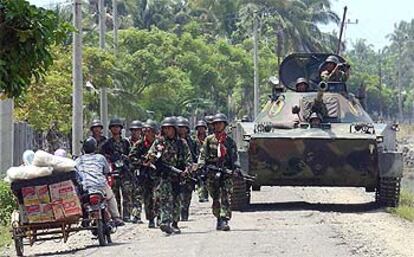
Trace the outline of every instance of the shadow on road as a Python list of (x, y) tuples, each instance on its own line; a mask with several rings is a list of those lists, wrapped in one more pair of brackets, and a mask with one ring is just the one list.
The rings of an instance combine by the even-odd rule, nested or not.
[[(51, 252), (45, 253), (38, 253), (31, 256), (55, 256), (64, 255), (73, 254), (84, 251), (89, 249), (93, 249), (95, 248), (96, 250), (101, 249), (99, 245), (97, 244), (93, 244), (95, 245), (90, 245), (83, 247), (62, 251)], [(109, 248), (113, 246), (125, 245), (127, 243), (118, 243), (116, 242), (106, 246), (104, 246)]]
[(382, 209), (374, 202), (360, 203), (352, 204), (342, 204), (310, 203), (302, 201), (291, 201), (293, 202), (265, 203), (254, 203), (250, 204), (249, 208), (242, 212), (249, 212), (272, 211), (297, 211), (310, 210), (324, 212), (330, 212), (351, 213), (370, 212), (381, 211)]

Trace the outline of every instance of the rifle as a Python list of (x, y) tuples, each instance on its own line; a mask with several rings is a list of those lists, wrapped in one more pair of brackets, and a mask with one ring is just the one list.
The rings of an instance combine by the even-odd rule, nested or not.
[[(153, 163), (150, 167), (154, 169), (155, 170), (159, 170), (162, 172), (171, 173), (177, 175), (181, 177), (184, 172), (184, 171), (166, 163), (158, 159), (155, 166)], [(196, 179), (189, 177), (186, 178), (189, 179), (194, 182), (196, 182)]]

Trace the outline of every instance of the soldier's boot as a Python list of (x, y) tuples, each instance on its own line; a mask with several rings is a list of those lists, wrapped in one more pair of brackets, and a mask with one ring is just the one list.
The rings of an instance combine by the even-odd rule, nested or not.
[(175, 234), (181, 234), (181, 230), (179, 229), (178, 224), (177, 222), (173, 222), (172, 224), (172, 228)]
[(188, 221), (189, 215), (189, 210), (187, 209), (182, 209), (181, 212), (181, 221)]
[(222, 223), (221, 227), (222, 229), (220, 230), (225, 231), (230, 231), (230, 226), (228, 224), (228, 219), (224, 219), (226, 218), (222, 219)]
[(149, 221), (148, 228), (155, 228), (155, 224), (154, 219), (150, 219)]
[(131, 222), (135, 224), (143, 224), (144, 222), (142, 221), (140, 216), (132, 216), (131, 218)]
[(172, 235), (170, 234), (174, 233), (174, 231), (172, 227), (171, 227), (169, 223), (164, 223), (160, 225), (160, 230), (168, 235)]
[(221, 218), (217, 218), (216, 229), (217, 230), (222, 230), (222, 219)]
[(157, 216), (156, 220), (156, 224), (159, 228), (161, 224), (161, 220), (160, 216)]

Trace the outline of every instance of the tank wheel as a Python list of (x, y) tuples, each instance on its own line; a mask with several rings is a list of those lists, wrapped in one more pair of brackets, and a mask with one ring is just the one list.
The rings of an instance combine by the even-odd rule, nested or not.
[(377, 204), (384, 207), (398, 207), (399, 203), (400, 191), (401, 178), (397, 177), (384, 177), (379, 179), (379, 181), (378, 185), (376, 189), (375, 198)]
[(261, 190), (261, 186), (259, 185), (252, 185), (252, 191), (260, 191)]
[(249, 206), (250, 202), (250, 188), (248, 188), (246, 181), (242, 176), (236, 175), (234, 176), (233, 177), (233, 191), (231, 204), (232, 210), (237, 211), (241, 211), (245, 209)]

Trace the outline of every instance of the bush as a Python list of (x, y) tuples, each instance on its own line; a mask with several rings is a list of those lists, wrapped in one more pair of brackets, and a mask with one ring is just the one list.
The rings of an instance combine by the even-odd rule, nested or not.
[(11, 215), (11, 214), (16, 207), (16, 202), (13, 194), (11, 190), (10, 189), (10, 184), (7, 183), (3, 181), (0, 181), (0, 225), (4, 225), (6, 224), (10, 221)]

